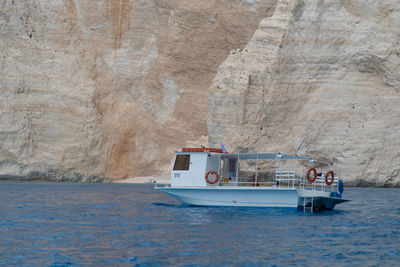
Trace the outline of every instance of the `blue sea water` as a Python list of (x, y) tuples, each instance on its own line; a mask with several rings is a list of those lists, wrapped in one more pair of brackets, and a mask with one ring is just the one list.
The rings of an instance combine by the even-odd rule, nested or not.
[(53, 183), (43, 182), (0, 182), (0, 265), (5, 266), (287, 266), (291, 265), (310, 266), (400, 266), (400, 189), (345, 188), (344, 196), (353, 201), (336, 206), (336, 210), (310, 214), (288, 209), (188, 207), (183, 205), (166, 195), (153, 189), (151, 185), (114, 184)]

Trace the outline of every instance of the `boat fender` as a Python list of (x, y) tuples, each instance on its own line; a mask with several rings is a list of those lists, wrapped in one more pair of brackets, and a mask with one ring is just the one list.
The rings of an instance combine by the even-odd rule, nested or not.
[[(205, 179), (208, 184), (214, 184), (218, 182), (219, 178), (218, 172), (214, 170), (211, 170), (207, 172), (205, 176)], [(216, 178), (214, 181), (210, 181), (208, 178), (209, 174), (215, 174)]]
[[(315, 168), (314, 167), (310, 167), (307, 172), (306, 179), (307, 177), (308, 182), (312, 183), (316, 180), (317, 176), (317, 172)], [(311, 179), (310, 175), (312, 171), (313, 172), (313, 176)]]
[(342, 180), (339, 180), (338, 183), (338, 190), (340, 194), (342, 194), (344, 190), (344, 185)]
[[(333, 184), (334, 180), (334, 172), (331, 170), (329, 170), (325, 175), (325, 182), (328, 186)], [(329, 177), (330, 175), (331, 179), (329, 181)]]

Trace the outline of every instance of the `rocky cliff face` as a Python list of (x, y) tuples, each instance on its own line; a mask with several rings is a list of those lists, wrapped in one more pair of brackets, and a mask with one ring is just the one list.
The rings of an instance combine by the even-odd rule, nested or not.
[(28, 1), (0, 0), (0, 176), (77, 180), (111, 179), (158, 174), (167, 171), (174, 150), (186, 145), (210, 144), (218, 147), (221, 140), (230, 151), (269, 151), (294, 152), (304, 137), (304, 145), (299, 153), (310, 154), (326, 168), (330, 167), (341, 172), (347, 182), (385, 186), (400, 185), (400, 142), (398, 138), (400, 127), (400, 0), (379, 1), (237, 0), (232, 1), (90, 0)]
[(244, 47), (263, 18), (271, 16), (275, 8), (275, 0), (194, 1), (190, 0), (167, 1), (129, 0), (101, 0), (28, 1), (0, 0), (0, 175), (51, 179), (84, 180), (109, 179), (158, 174), (168, 168), (173, 151), (187, 144), (200, 145), (207, 141), (207, 121), (209, 87), (218, 67), (228, 55), (230, 50)]
[(210, 145), (218, 145), (221, 140), (231, 150), (244, 151), (275, 151), (293, 154), (303, 138), (305, 142), (299, 154), (310, 154), (321, 163), (318, 168), (332, 168), (340, 173), (347, 182), (357, 185), (400, 186), (400, 27), (400, 1), (295, 1), (279, 0), (273, 16), (264, 19), (245, 48), (231, 51), (230, 55), (220, 67), (211, 87), (210, 106), (208, 124)]

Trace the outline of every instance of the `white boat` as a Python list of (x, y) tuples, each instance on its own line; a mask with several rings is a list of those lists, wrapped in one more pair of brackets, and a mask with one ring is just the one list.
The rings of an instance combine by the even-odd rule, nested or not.
[(185, 204), (201, 206), (229, 206), (252, 207), (276, 207), (295, 208), (315, 210), (333, 209), (336, 204), (348, 201), (342, 198), (343, 188), (343, 183), (333, 171), (319, 172), (313, 167), (313, 160), (308, 157), (276, 153), (223, 153), (222, 149), (210, 148), (183, 148), (181, 152), (176, 152), (175, 162), (171, 175), (171, 184), (156, 184), (154, 188), (170, 195)]

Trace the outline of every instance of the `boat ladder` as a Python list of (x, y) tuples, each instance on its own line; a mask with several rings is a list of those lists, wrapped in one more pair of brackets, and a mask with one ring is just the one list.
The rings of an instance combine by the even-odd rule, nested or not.
[[(303, 200), (303, 212), (306, 212), (306, 210), (309, 210), (312, 214), (313, 210), (313, 203), (314, 197), (312, 196), (310, 197), (304, 197)], [(307, 203), (310, 203), (310, 206), (307, 206)]]

